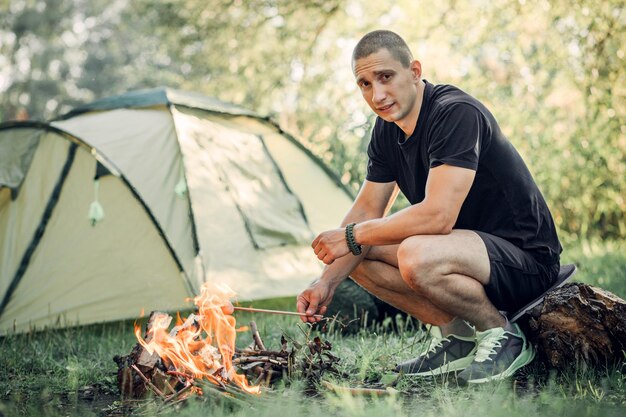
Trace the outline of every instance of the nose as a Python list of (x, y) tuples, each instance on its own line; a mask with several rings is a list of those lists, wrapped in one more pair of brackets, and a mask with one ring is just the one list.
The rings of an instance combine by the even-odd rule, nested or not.
[(378, 83), (373, 83), (372, 86), (372, 100), (374, 104), (382, 103), (385, 101), (386, 97), (386, 92), (384, 86)]

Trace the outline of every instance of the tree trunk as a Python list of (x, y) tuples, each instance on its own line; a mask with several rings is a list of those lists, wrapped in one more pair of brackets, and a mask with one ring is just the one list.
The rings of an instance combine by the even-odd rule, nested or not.
[(534, 343), (537, 350), (537, 359), (544, 362), (551, 368), (563, 369), (573, 365), (588, 366), (599, 366), (615, 364), (624, 360), (626, 349), (626, 301), (603, 289), (579, 283), (571, 283), (548, 293), (543, 302), (531, 310), (526, 318), (527, 334), (529, 340)]

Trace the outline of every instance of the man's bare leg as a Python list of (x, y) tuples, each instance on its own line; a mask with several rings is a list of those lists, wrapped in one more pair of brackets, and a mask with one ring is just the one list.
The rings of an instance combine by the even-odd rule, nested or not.
[(475, 334), (475, 329), (464, 320), (459, 318), (460, 317), (456, 317), (448, 323), (439, 326), (442, 335), (447, 336), (453, 334), (459, 336), (470, 337)]
[(367, 258), (352, 274), (355, 281), (380, 298), (424, 322), (444, 326), (449, 323), (456, 317), (466, 320), (473, 324), (480, 330), (504, 326), (506, 322), (486, 296), (483, 286), (488, 283), (490, 270), (488, 255), (482, 239), (472, 231), (456, 230), (448, 235), (417, 236), (407, 239), (399, 246), (389, 246), (371, 248)]
[[(372, 293), (379, 293), (379, 298), (388, 303), (406, 312), (414, 317), (419, 319), (419, 313), (411, 314), (407, 309), (413, 307), (417, 304), (422, 304), (425, 308), (439, 310), (429, 300), (425, 299), (413, 291), (403, 280), (398, 269), (397, 252), (399, 245), (390, 245), (371, 248), (367, 256), (368, 261), (376, 261), (384, 263), (394, 269), (382, 267), (373, 263), (365, 263), (364, 266), (353, 274), (361, 278), (361, 284)], [(443, 336), (454, 334), (460, 336), (472, 336), (474, 333), (474, 328), (458, 317), (456, 317), (447, 322), (439, 323), (439, 327)], [(399, 303), (398, 298), (403, 298), (402, 295), (411, 294), (411, 300), (408, 307), (403, 308), (398, 305), (393, 305)], [(447, 319), (449, 315), (442, 311), (440, 314)], [(384, 277), (384, 283), (380, 282), (380, 277)], [(377, 288), (375, 287), (385, 286), (385, 282), (387, 288)], [(394, 294), (384, 294), (390, 291)], [(434, 320), (429, 323), (434, 324)]]
[[(441, 325), (445, 323), (443, 331), (451, 331), (455, 335), (437, 341), (418, 357), (398, 364), (395, 371), (420, 376), (430, 376), (459, 371), (457, 378), (462, 383), (480, 383), (506, 378), (533, 360), (534, 353), (518, 326), (509, 324), (486, 296), (484, 286), (489, 282), (490, 266), (487, 251), (481, 238), (475, 232), (457, 230), (448, 235), (416, 236), (407, 239), (398, 247), (380, 247), (370, 249), (366, 260), (354, 271), (353, 278), (371, 292), (424, 322)], [(475, 339), (456, 334), (452, 329), (461, 324), (459, 319), (464, 319), (475, 325), (478, 331)]]
[[(404, 283), (398, 269), (381, 261), (365, 260), (351, 275), (354, 280), (369, 292), (391, 305), (424, 322), (432, 324), (438, 323), (443, 336), (454, 334), (460, 336), (470, 336), (474, 335), (474, 329), (463, 320), (458, 318), (453, 318), (447, 313), (435, 306), (428, 300), (416, 293)], [(380, 282), (380, 276), (395, 277), (396, 284), (390, 287), (387, 279), (385, 284)], [(404, 297), (409, 294), (409, 297)]]
[(427, 350), (416, 357), (397, 364), (396, 371), (414, 375), (428, 376), (462, 370), (469, 366), (474, 359), (477, 348), (474, 329), (461, 319), (452, 315), (445, 307), (438, 306), (423, 293), (416, 291), (402, 275), (398, 266), (398, 255), (399, 245), (392, 246), (372, 247), (367, 254), (367, 260), (352, 274), (354, 279), (371, 292), (393, 305), (407, 312), (424, 322), (435, 324), (439, 325), (446, 339), (433, 339)]
[(423, 322), (437, 325), (450, 322), (454, 317), (448, 313), (438, 308), (427, 299), (413, 291), (403, 280), (397, 268), (380, 261), (376, 261), (365, 259), (351, 274), (352, 279), (369, 292), (389, 304), (401, 310)]
[(400, 272), (407, 285), (430, 300), (435, 305), (476, 326), (478, 331), (496, 327), (503, 327), (507, 322), (486, 296), (484, 285), (488, 284), (490, 275), (489, 257), (483, 241), (474, 231), (456, 230), (448, 235), (415, 236), (405, 240), (398, 249), (398, 262)]

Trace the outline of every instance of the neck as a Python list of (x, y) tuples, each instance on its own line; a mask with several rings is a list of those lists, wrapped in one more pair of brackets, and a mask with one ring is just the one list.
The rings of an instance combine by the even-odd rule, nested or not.
[(424, 81), (420, 79), (416, 86), (417, 90), (416, 98), (411, 110), (404, 118), (395, 122), (398, 127), (405, 133), (406, 138), (410, 137), (414, 131), (418, 120), (423, 100), (424, 93), (425, 89), (425, 85)]

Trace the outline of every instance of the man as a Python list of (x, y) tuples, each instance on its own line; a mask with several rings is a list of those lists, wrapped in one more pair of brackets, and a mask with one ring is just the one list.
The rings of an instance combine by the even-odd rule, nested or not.
[[(534, 353), (518, 326), (509, 322), (500, 311), (514, 311), (541, 294), (557, 279), (561, 249), (551, 215), (543, 198), (520, 156), (500, 130), (494, 117), (478, 100), (450, 85), (434, 85), (422, 79), (421, 62), (414, 60), (404, 40), (391, 31), (374, 31), (363, 37), (354, 49), (352, 60), (353, 72), (364, 99), (378, 116), (368, 150), (367, 177), (341, 228), (321, 233), (312, 244), (315, 253), (326, 265), (322, 275), (297, 297), (297, 310), (306, 313), (305, 321), (315, 322), (314, 314), (324, 314), (336, 288), (348, 275), (372, 294), (424, 322), (440, 326), (444, 338), (435, 340), (429, 350), (416, 359), (398, 365), (397, 370), (416, 375), (435, 375), (457, 370), (460, 382), (478, 383), (510, 376), (533, 359)], [(387, 214), (400, 189), (412, 205), (392, 215)]]

